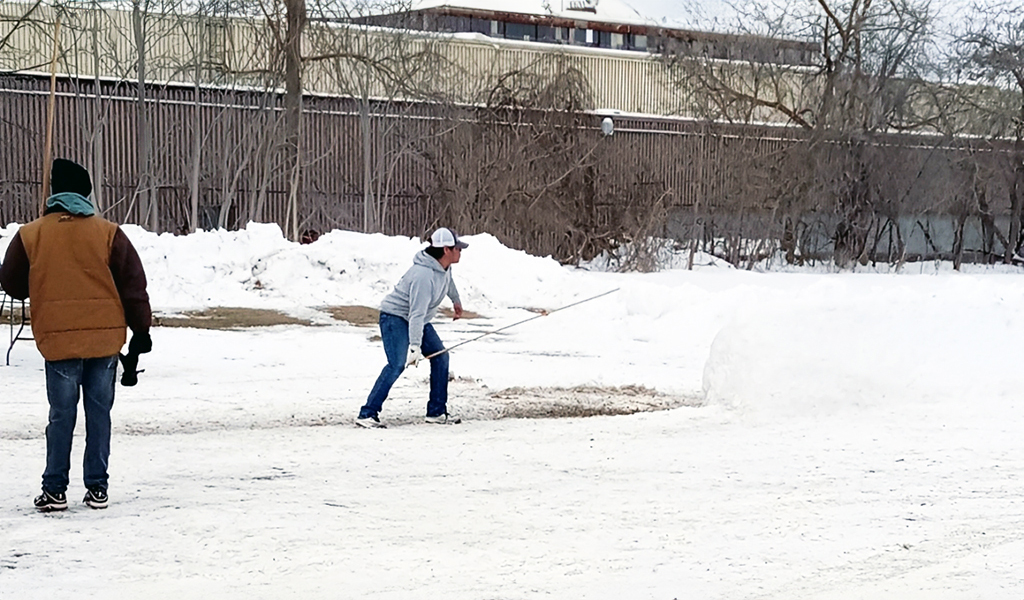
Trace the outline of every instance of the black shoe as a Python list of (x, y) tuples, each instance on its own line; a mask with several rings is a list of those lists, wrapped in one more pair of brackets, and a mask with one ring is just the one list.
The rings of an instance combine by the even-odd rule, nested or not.
[(434, 416), (426, 416), (424, 420), (426, 423), (433, 424), (457, 424), (461, 423), (461, 418), (455, 415), (450, 414), (446, 412), (440, 415)]
[(47, 512), (62, 511), (67, 509), (67, 504), (65, 492), (49, 492), (43, 488), (42, 494), (34, 499), (34, 504), (35, 508), (42, 512)]
[(89, 488), (83, 500), (85, 504), (94, 509), (103, 509), (107, 507), (108, 501), (107, 491), (100, 487)]
[(375, 415), (371, 416), (363, 417), (358, 417), (355, 421), (356, 425), (366, 428), (387, 428), (384, 424), (380, 422), (379, 418)]

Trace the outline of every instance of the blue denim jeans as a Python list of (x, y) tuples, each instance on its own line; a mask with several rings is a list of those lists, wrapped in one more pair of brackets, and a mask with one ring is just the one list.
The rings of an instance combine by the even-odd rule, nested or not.
[[(403, 318), (387, 313), (381, 312), (379, 322), (382, 340), (388, 363), (383, 369), (377, 379), (364, 406), (360, 410), (360, 418), (375, 416), (379, 413), (393, 385), (404, 370), (409, 344), (408, 322)], [(445, 414), (447, 400), (449, 365), (448, 352), (430, 359), (430, 390), (426, 416), (436, 416)], [(424, 327), (421, 348), (424, 356), (443, 350), (444, 346), (431, 324), (427, 323)]]
[(45, 362), (47, 393), (50, 408), (48, 424), (46, 428), (47, 456), (46, 467), (42, 479), (42, 487), (51, 492), (64, 492), (68, 488), (72, 439), (77, 417), (77, 405), (81, 391), (86, 422), (86, 443), (83, 468), (85, 486), (107, 488), (108, 478), (107, 468), (110, 449), (111, 424), (110, 413), (114, 400), (117, 360), (116, 355), (111, 357), (54, 361)]

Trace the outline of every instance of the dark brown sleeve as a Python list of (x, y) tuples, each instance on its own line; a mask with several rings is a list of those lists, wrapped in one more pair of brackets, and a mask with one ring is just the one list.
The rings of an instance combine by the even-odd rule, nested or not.
[(8, 246), (5, 258), (0, 266), (0, 286), (12, 297), (19, 300), (23, 300), (29, 297), (29, 271), (30, 263), (19, 231), (13, 238)]
[(122, 230), (118, 227), (113, 241), (110, 257), (110, 269), (121, 299), (128, 327), (135, 333), (149, 332), (152, 319), (145, 273), (137, 252)]

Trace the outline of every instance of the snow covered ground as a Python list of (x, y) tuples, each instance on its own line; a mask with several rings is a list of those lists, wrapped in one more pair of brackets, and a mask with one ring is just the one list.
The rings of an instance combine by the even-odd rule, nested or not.
[[(978, 268), (959, 274), (940, 264), (910, 265), (901, 273), (749, 273), (718, 264), (649, 274), (621, 274), (569, 268), (504, 247), (488, 234), (473, 235), (455, 274), (466, 307), (480, 318), (435, 323), (448, 345), (611, 289), (617, 292), (454, 349), (450, 409), (468, 418), (459, 426), (422, 425), (428, 367), (403, 374), (382, 414), (387, 430), (361, 430), (350, 424), (384, 362), (375, 329), (332, 320), (324, 306), (377, 306), (422, 245), (413, 239), (335, 232), (306, 247), (290, 244), (274, 226), (251, 225), (246, 231), (157, 236), (127, 226), (147, 269), (155, 311), (167, 316), (216, 305), (276, 309), (315, 323), (229, 331), (159, 327), (137, 388), (117, 387), (109, 509), (95, 512), (80, 503), (82, 438), (76, 439), (68, 512), (41, 516), (30, 507), (43, 466), (46, 407), (41, 358), (29, 341), (16, 344), (9, 367), (0, 366), (0, 598), (97, 594), (111, 598), (512, 598), (938, 598), (1019, 599), (1024, 597), (1024, 406), (1021, 401), (1024, 279), (1018, 270)], [(633, 414), (560, 418), (512, 417), (637, 411)], [(0, 230), (0, 257), (16, 227)]]

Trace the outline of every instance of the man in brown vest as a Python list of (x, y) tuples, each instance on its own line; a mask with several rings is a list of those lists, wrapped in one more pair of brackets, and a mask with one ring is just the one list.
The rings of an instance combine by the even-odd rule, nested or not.
[(111, 425), (110, 412), (113, 403), (118, 354), (126, 339), (126, 326), (134, 331), (128, 353), (137, 355), (151, 350), (151, 312), (144, 271), (137, 252), (119, 226), (96, 215), (90, 197), (92, 186), (87, 169), (69, 160), (55, 159), (51, 173), (51, 196), (47, 199), (44, 216), (20, 228), (10, 243), (0, 270), (0, 286), (15, 299), (30, 298), (33, 336), (45, 362), (49, 417), (46, 430), (47, 460), (42, 479), (42, 494), (33, 501), (37, 509), (46, 512), (66, 509), (72, 442), (80, 393), (86, 418), (86, 445), (84, 459), (85, 504), (93, 508), (106, 508)]

